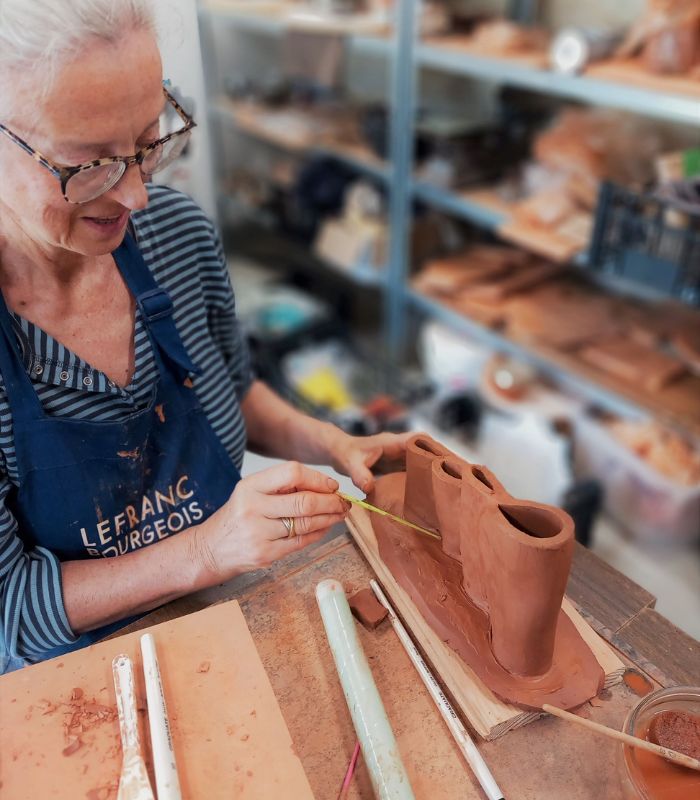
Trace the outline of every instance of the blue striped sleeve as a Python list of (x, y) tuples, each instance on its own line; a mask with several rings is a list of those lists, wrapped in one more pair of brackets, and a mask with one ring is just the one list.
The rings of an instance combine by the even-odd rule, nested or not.
[(63, 602), (60, 562), (54, 554), (42, 547), (26, 551), (18, 533), (17, 522), (6, 507), (5, 500), (12, 486), (5, 473), (0, 478), (0, 592), (2, 616), (0, 630), (7, 654), (13, 657), (31, 660), (39, 657), (48, 649), (76, 641), (77, 637), (70, 628)]

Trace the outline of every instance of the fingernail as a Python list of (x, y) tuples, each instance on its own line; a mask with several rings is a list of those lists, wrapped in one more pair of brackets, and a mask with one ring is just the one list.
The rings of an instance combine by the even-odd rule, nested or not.
[(339, 486), (338, 482), (334, 479), (329, 477), (327, 479), (327, 485), (330, 490), (335, 491), (339, 488)]

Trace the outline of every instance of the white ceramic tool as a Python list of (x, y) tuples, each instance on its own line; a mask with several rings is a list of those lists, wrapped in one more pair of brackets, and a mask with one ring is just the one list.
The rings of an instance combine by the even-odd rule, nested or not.
[(115, 657), (112, 663), (123, 752), (122, 769), (118, 791), (117, 800), (155, 800), (142, 754), (138, 728), (138, 720), (133, 669), (130, 658), (123, 654)]
[(181, 800), (182, 796), (179, 781), (172, 738), (154, 637), (149, 633), (143, 635), (140, 640), (148, 706), (148, 713), (156, 788), (158, 800)]

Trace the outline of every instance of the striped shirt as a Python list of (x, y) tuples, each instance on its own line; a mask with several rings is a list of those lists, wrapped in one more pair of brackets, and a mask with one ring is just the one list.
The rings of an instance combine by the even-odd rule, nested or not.
[[(234, 297), (221, 244), (213, 225), (189, 197), (166, 187), (150, 185), (148, 207), (131, 215), (140, 250), (157, 283), (169, 292), (174, 306), (174, 322), (192, 361), (203, 370), (195, 382), (195, 391), (208, 419), (236, 466), (241, 467), (246, 441), (240, 403), (253, 380), (248, 352), (236, 318)], [(63, 603), (60, 565), (56, 556), (45, 548), (26, 549), (19, 526), (4, 501), (18, 482), (12, 418), (3, 379), (0, 374), (0, 633), (8, 655), (37, 661), (46, 650), (75, 641), (76, 637), (70, 628)], [(134, 328), (135, 369), (131, 384), (121, 388), (31, 322), (13, 314), (12, 320), (26, 368), (46, 415), (108, 422), (121, 420), (147, 406), (158, 373), (148, 333), (137, 309)]]

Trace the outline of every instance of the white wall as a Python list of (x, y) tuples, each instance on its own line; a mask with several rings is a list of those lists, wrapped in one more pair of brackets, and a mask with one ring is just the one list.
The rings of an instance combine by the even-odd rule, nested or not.
[(179, 189), (191, 195), (212, 219), (216, 219), (216, 202), (213, 184), (209, 127), (196, 6), (196, 0), (160, 0), (152, 4), (156, 10), (164, 69), (164, 77), (169, 78), (181, 97), (187, 98), (186, 110), (193, 111), (198, 127), (194, 130), (191, 143), (186, 156), (158, 176), (159, 181)]

